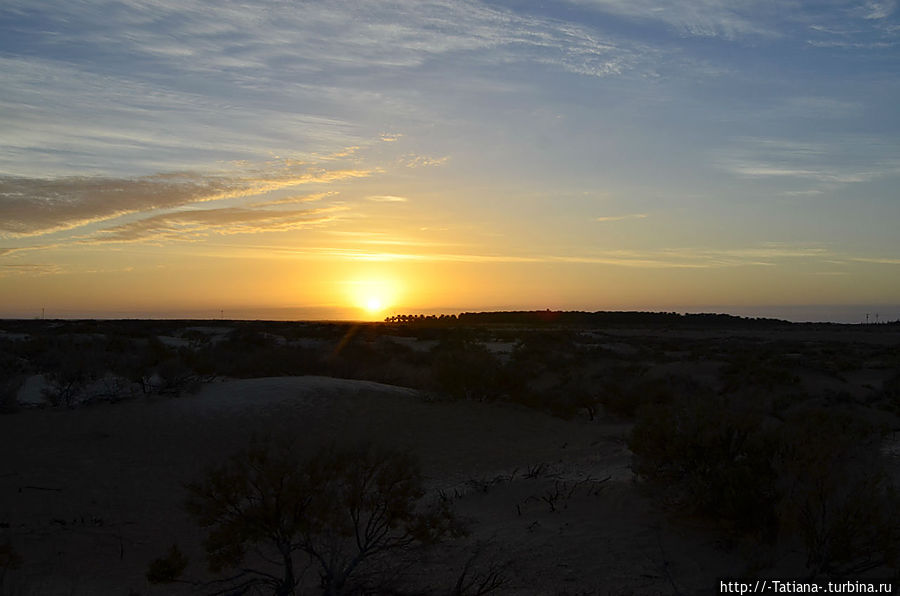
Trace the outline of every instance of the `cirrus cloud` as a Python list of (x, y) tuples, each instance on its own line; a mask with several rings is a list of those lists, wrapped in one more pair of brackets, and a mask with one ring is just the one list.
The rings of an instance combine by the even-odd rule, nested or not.
[(50, 178), (0, 177), (0, 234), (16, 237), (35, 236), (77, 228), (88, 224), (107, 221), (124, 215), (176, 208), (190, 204), (253, 196), (291, 187), (316, 184), (322, 185), (371, 175), (373, 171), (348, 169), (333, 170), (311, 167), (286, 166), (281, 168), (229, 176), (174, 173), (134, 178), (80, 177)]
[(248, 234), (264, 232), (278, 232), (308, 228), (335, 220), (341, 207), (333, 206), (319, 209), (278, 210), (264, 210), (244, 208), (225, 208), (199, 209), (159, 214), (103, 230), (83, 240), (82, 243), (131, 242), (150, 240), (193, 240), (207, 237), (213, 234)]
[(408, 198), (402, 196), (390, 195), (376, 195), (372, 196), (368, 196), (367, 199), (371, 201), (378, 202), (387, 202), (392, 203), (403, 202), (407, 202)]

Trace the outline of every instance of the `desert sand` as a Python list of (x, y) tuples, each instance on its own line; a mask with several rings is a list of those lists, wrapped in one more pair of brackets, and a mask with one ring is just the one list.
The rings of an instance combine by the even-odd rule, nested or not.
[[(8, 579), (10, 594), (163, 594), (177, 592), (177, 586), (150, 586), (143, 575), (149, 561), (177, 541), (191, 558), (187, 575), (206, 578), (200, 532), (183, 511), (184, 484), (197, 478), (205, 467), (246, 444), (254, 434), (284, 433), (310, 451), (323, 444), (368, 440), (419, 454), (430, 490), (452, 495), (457, 511), (469, 521), (471, 536), (447, 543), (427, 577), (435, 591), (451, 587), (456, 573), (452, 565), (480, 544), (489, 560), (507, 564), (508, 581), (500, 593), (518, 594), (609, 593), (653, 594), (711, 592), (715, 576), (739, 571), (739, 559), (718, 549), (710, 537), (685, 525), (672, 527), (633, 482), (625, 440), (627, 425), (610, 421), (564, 420), (514, 405), (435, 401), (414, 390), (368, 382), (310, 376), (223, 381), (206, 385), (198, 395), (103, 404), (71, 410), (29, 410), (0, 418), (0, 431), (7, 445), (0, 470), (0, 518), (18, 546), (25, 564)], [(582, 482), (571, 498), (560, 497), (554, 512), (542, 496), (552, 495), (557, 482)]]

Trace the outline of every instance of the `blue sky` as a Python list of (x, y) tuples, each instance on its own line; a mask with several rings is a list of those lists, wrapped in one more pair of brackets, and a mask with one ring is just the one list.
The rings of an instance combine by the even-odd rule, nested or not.
[[(215, 308), (222, 300), (204, 302), (204, 288), (220, 296), (229, 277), (230, 307), (347, 307), (340, 287), (388, 286), (396, 308), (618, 308), (685, 309), (717, 306), (747, 313), (808, 306), (811, 313), (881, 306), (900, 318), (900, 199), (900, 11), (894, 1), (868, 1), (574, 0), (566, 2), (205, 2), (201, 1), (43, 2), (5, 0), (0, 12), (0, 287), (7, 295), (6, 316), (22, 316), (44, 301), (66, 314)], [(263, 269), (274, 279), (301, 276), (318, 280), (310, 287), (261, 283), (251, 273)], [(166, 278), (182, 289), (158, 290)]]

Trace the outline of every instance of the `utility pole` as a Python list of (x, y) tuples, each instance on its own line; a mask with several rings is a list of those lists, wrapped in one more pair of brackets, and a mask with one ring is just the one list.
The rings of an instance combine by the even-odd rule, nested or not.
[(870, 324), (869, 323), (869, 313), (866, 313), (866, 325)]

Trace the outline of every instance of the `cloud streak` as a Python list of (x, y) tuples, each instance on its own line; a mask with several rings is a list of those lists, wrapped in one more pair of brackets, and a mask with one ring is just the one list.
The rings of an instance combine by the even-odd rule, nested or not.
[(602, 216), (594, 218), (594, 221), (599, 222), (610, 222), (627, 220), (632, 219), (643, 219), (649, 217), (648, 214), (642, 213), (638, 213), (634, 214), (630, 214), (615, 216)]
[(57, 274), (62, 272), (63, 268), (57, 265), (40, 263), (2, 263), (0, 266), (0, 277), (8, 277), (16, 275), (33, 276), (40, 276)]
[(437, 157), (424, 156), (420, 155), (409, 154), (402, 157), (400, 161), (403, 166), (410, 168), (417, 168), (437, 166), (444, 164), (449, 160), (449, 156)]
[(776, 36), (776, 31), (764, 22), (758, 16), (743, 10), (740, 4), (726, 0), (671, 0), (665, 3), (654, 2), (653, 0), (575, 0), (580, 4), (639, 21), (654, 21), (663, 23), (683, 34), (700, 37), (722, 37), (730, 39), (745, 35), (768, 36)]
[(312, 194), (293, 196), (275, 200), (256, 202), (251, 203), (251, 206), (259, 208), (278, 206), (288, 205), (300, 203), (306, 203), (320, 201), (328, 197), (336, 195), (337, 193), (333, 191), (329, 192), (315, 193)]
[(87, 244), (114, 242), (131, 242), (151, 240), (195, 240), (205, 238), (213, 234), (248, 234), (266, 232), (280, 232), (308, 228), (334, 221), (342, 207), (328, 207), (317, 209), (285, 210), (264, 210), (241, 208), (226, 208), (180, 211), (155, 215), (133, 222), (105, 229), (81, 241)]
[[(727, 150), (721, 152), (716, 161), (720, 167), (738, 177), (752, 179), (793, 179), (817, 183), (826, 187), (870, 181), (900, 173), (900, 144), (860, 135), (841, 135), (831, 138), (824, 136), (818, 141), (807, 141), (764, 138), (746, 138)], [(818, 189), (808, 189), (801, 192), (809, 194)]]
[(375, 195), (373, 196), (368, 196), (367, 199), (371, 201), (377, 202), (390, 203), (395, 203), (408, 202), (408, 198), (402, 196), (390, 195)]
[(856, 28), (855, 33), (870, 33), (895, 13), (896, 4), (895, 0), (867, 0), (862, 3), (839, 0), (828, 4), (826, 11), (812, 3), (790, 2), (761, 3), (757, 2), (742, 3), (729, 0), (672, 0), (662, 3), (651, 0), (569, 0), (573, 3), (639, 22), (663, 24), (680, 34), (694, 37), (736, 40), (747, 37), (780, 38), (796, 33), (798, 27), (805, 26), (821, 33), (847, 35), (848, 25)]
[[(478, 252), (375, 251), (361, 248), (336, 246), (326, 247), (268, 247), (260, 248), (270, 254), (280, 253), (285, 255), (343, 259), (372, 262), (496, 263), (501, 264), (566, 264), (604, 265), (618, 267), (648, 269), (717, 269), (735, 267), (770, 267), (789, 260), (823, 261), (834, 257), (827, 248), (781, 245), (776, 244), (732, 249), (721, 249), (697, 247), (674, 248), (654, 250), (620, 250), (598, 251), (582, 254), (494, 254)], [(424, 244), (412, 244), (421, 248), (434, 245)]]
[[(267, 171), (252, 172), (237, 176), (216, 176), (187, 173), (162, 174), (131, 179), (121, 179), (97, 177), (70, 177), (51, 179), (15, 177), (0, 177), (0, 233), (14, 237), (34, 236), (72, 229), (89, 224), (107, 221), (125, 215), (179, 207), (191, 204), (258, 195), (282, 189), (314, 184), (321, 185), (370, 176), (374, 171), (348, 169), (330, 170), (314, 167), (285, 166)], [(296, 197), (262, 204), (294, 202)]]

